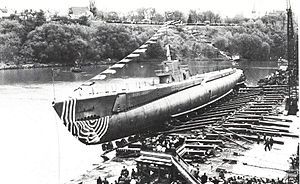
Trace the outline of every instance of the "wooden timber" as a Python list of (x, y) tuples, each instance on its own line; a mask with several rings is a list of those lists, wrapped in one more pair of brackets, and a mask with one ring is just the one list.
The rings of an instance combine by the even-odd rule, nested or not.
[(224, 130), (229, 132), (236, 136), (249, 143), (254, 143), (248, 139), (245, 138), (240, 136), (234, 132), (232, 131), (228, 128), (222, 127), (223, 129)]
[(205, 145), (206, 144), (212, 145), (213, 144), (218, 145), (222, 145), (223, 143), (223, 141), (221, 140), (216, 140), (200, 139), (187, 139), (186, 138), (185, 143), (189, 144), (194, 143), (201, 143)]
[(222, 137), (231, 142), (232, 142), (237, 145), (243, 148), (244, 149), (250, 149), (238, 143), (225, 135), (223, 135), (218, 132), (214, 130), (211, 131), (215, 133), (219, 135), (218, 136)]
[[(257, 135), (248, 135), (238, 134), (241, 136), (254, 141), (257, 141), (257, 137), (258, 139)], [(282, 141), (276, 140), (276, 138), (273, 138), (273, 143), (275, 144), (279, 144), (283, 145), (285, 143)], [(262, 136), (260, 136), (261, 138), (260, 137), (260, 142), (264, 141)]]

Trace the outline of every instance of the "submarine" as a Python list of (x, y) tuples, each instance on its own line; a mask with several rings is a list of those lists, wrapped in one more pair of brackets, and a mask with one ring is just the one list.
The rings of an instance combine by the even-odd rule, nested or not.
[[(74, 94), (67, 98), (59, 101), (54, 101), (52, 105), (57, 114), (70, 133), (83, 143), (87, 145), (100, 144), (109, 142), (145, 132), (160, 126), (171, 118), (182, 116), (193, 111), (200, 109), (222, 98), (231, 93), (236, 86), (242, 84), (245, 78), (242, 70), (238, 69), (232, 68), (201, 74), (191, 76), (187, 65), (181, 65), (179, 60), (171, 60), (170, 49), (168, 45), (167, 50), (167, 59), (160, 64), (160, 69), (155, 71), (156, 76), (158, 79), (158, 83), (149, 83), (148, 85), (129, 88), (125, 88), (118, 90), (108, 90), (98, 91), (97, 89), (103, 87), (99, 81), (103, 80), (107, 75), (115, 73), (114, 67), (121, 67), (127, 63), (131, 59), (136, 56), (147, 47), (142, 45), (139, 49), (111, 67), (84, 83), (79, 87), (74, 90)], [(153, 39), (145, 43), (152, 44)]]

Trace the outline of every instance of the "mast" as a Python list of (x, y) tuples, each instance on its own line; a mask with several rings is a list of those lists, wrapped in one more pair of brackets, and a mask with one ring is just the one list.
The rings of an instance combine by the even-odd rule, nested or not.
[(169, 44), (166, 45), (167, 51), (166, 53), (167, 61), (171, 61), (172, 59), (171, 60), (170, 46)]

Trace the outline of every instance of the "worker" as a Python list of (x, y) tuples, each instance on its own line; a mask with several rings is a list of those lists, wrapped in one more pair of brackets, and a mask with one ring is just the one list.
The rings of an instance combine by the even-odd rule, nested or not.
[(97, 180), (97, 184), (102, 184), (102, 180), (100, 176), (99, 176)]
[(269, 142), (269, 150), (271, 150), (273, 145), (274, 141), (271, 135)]
[(257, 144), (261, 143), (260, 142), (260, 135), (261, 134), (257, 133)]
[(208, 177), (207, 176), (205, 172), (201, 177), (200, 180), (201, 178), (201, 183), (203, 184), (207, 182)]
[(270, 150), (270, 143), (269, 138), (266, 138), (264, 145), (265, 145), (264, 149), (265, 151)]
[(128, 177), (129, 173), (129, 172), (125, 166), (123, 166), (123, 168), (121, 172), (121, 176), (122, 175), (126, 177)]
[(109, 184), (109, 183), (106, 178), (105, 178), (103, 182), (103, 184)]

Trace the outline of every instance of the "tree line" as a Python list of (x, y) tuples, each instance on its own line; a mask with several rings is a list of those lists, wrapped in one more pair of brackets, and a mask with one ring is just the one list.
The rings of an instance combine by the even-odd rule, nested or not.
[(118, 60), (126, 56), (149, 38), (154, 32), (152, 28), (148, 28), (106, 24), (97, 22), (91, 23), (83, 18), (75, 20), (64, 17), (55, 16), (52, 20), (47, 21), (42, 11), (36, 12), (26, 11), (26, 15), (22, 14), (12, 16), (7, 19), (0, 20), (0, 62), (12, 62), (18, 64), (25, 62), (73, 64), (76, 61), (80, 63), (102, 61), (108, 58)]
[[(82, 62), (80, 63), (103, 61), (109, 58), (113, 60), (118, 60), (124, 57), (143, 43), (154, 34), (154, 27), (144, 26), (127, 26), (115, 24), (108, 24), (98, 21), (91, 21), (86, 17), (81, 17), (77, 19), (70, 19), (70, 17), (54, 15), (51, 19), (47, 19), (43, 11), (26, 10), (18, 14), (14, 14), (7, 18), (0, 20), (0, 62), (13, 62), (17, 64), (24, 62), (30, 62), (72, 64), (76, 61)], [(230, 21), (239, 22), (239, 26), (223, 27), (193, 27), (190, 31), (200, 33), (193, 35), (179, 26), (175, 32), (170, 32), (170, 39), (164, 39), (147, 51), (146, 57), (162, 58), (165, 52), (163, 45), (167, 42), (171, 42), (173, 55), (177, 58), (213, 58), (218, 57), (219, 52), (209, 45), (204, 43), (203, 37), (210, 42), (217, 48), (231, 55), (237, 54), (244, 58), (251, 60), (274, 60), (285, 56), (286, 48), (286, 39), (284, 15), (276, 16), (269, 16), (267, 15), (255, 20), (247, 19), (240, 16), (235, 17)], [(183, 19), (192, 22), (202, 21), (207, 20), (213, 22), (217, 22), (221, 19), (219, 15), (209, 11), (205, 12), (195, 11), (191, 10), (187, 19), (184, 19), (184, 14), (179, 11), (166, 12), (164, 16), (157, 13), (155, 9), (145, 9), (138, 9), (138, 13), (131, 14), (133, 20), (149, 18), (152, 20), (178, 20)], [(95, 9), (96, 16), (101, 16), (100, 12)], [(112, 17), (117, 14), (111, 14)]]
[(255, 20), (257, 21), (250, 20), (241, 24), (241, 26), (231, 27), (225, 27), (221, 30), (216, 28), (213, 38), (213, 45), (220, 49), (227, 52), (227, 53), (240, 55), (244, 59), (260, 61), (276, 60), (282, 57), (286, 57), (287, 39), (286, 32), (282, 28), (282, 27), (269, 24), (265, 24), (261, 19)]

